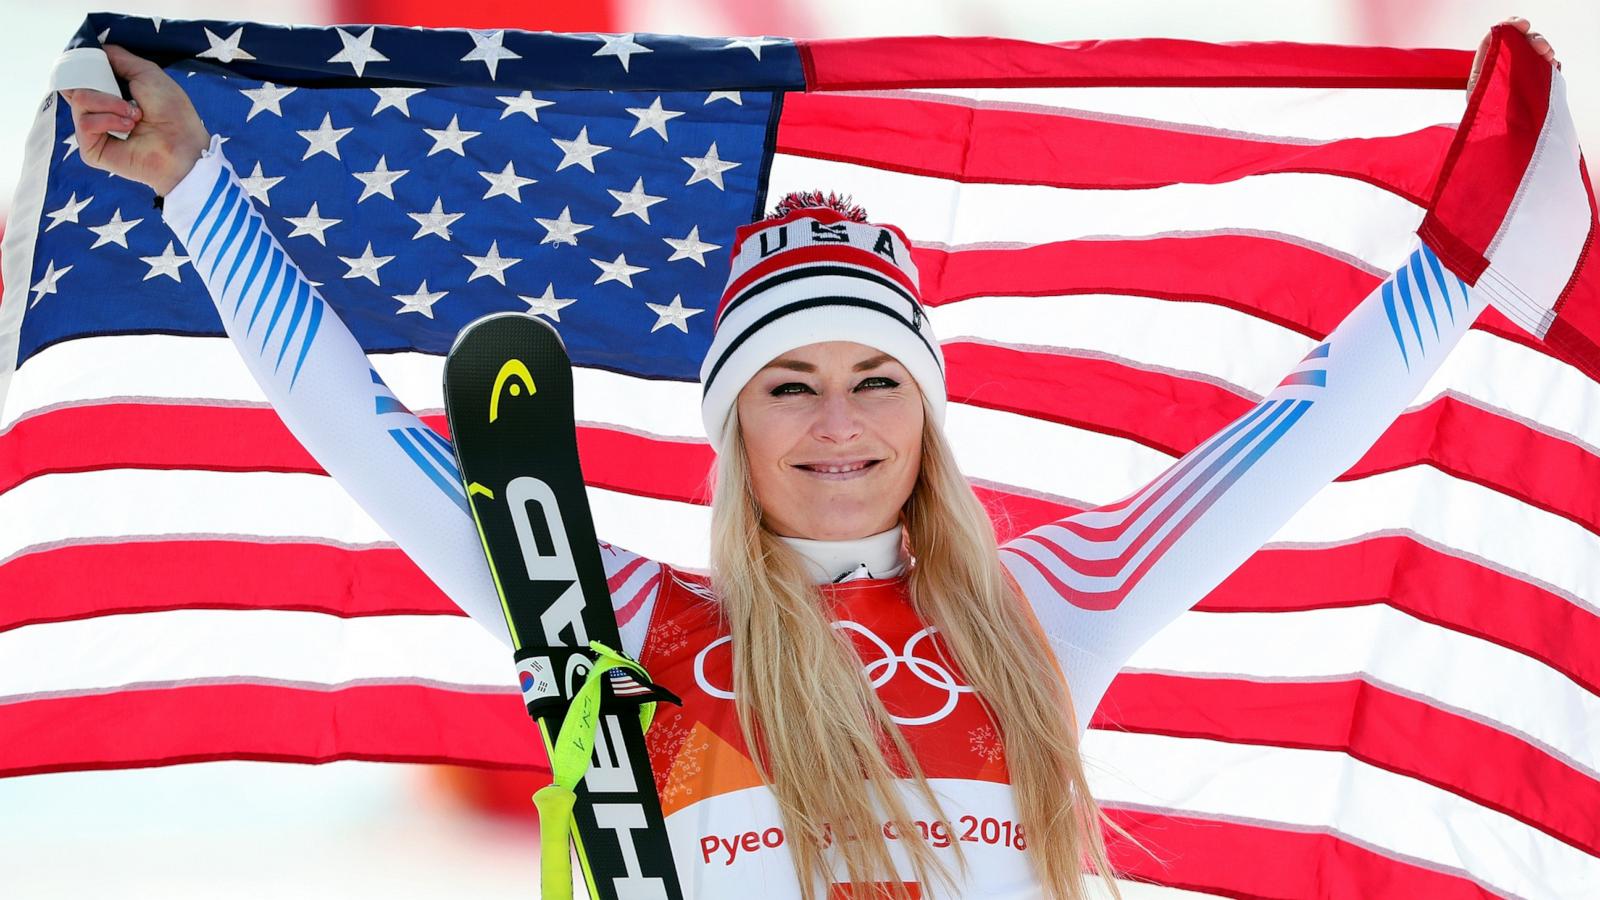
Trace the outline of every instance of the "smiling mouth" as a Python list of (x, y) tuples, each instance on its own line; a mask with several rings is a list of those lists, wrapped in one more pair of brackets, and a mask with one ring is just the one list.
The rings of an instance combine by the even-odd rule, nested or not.
[(872, 459), (833, 464), (798, 464), (796, 468), (821, 476), (837, 478), (859, 475), (877, 465), (881, 460)]

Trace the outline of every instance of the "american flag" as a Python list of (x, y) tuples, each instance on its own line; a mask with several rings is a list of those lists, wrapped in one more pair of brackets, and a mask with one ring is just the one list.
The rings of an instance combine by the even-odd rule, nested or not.
[[(908, 232), (949, 368), (951, 440), (1005, 538), (1076, 508), (1116, 501), (1256, 402), (1390, 271), (1402, 265), (1462, 109), (1468, 52), (1279, 44), (1211, 45), (1165, 39), (1064, 44), (932, 38), (814, 41), (187, 22), (91, 14), (74, 43), (117, 43), (165, 65), (190, 94), (279, 239), (357, 337), (397, 399), (442, 433), (441, 358), (460, 327), (491, 310), (532, 310), (556, 323), (576, 362), (581, 451), (601, 536), (652, 559), (703, 568), (708, 527), (696, 381), (733, 229), (790, 189), (838, 190)], [(1600, 883), (1600, 386), (1491, 309), (1418, 399), (1370, 452), (1226, 583), (1139, 652), (1095, 712), (1084, 748), (1097, 797), (1154, 855), (1118, 843), (1114, 858), (1128, 878), (1225, 896), (1566, 896)], [(0, 359), (0, 776), (227, 759), (432, 761), (515, 767), (544, 765), (503, 648), (460, 614), (295, 442), (266, 403), (146, 190), (83, 165), (64, 103), (40, 109), (5, 242)]]

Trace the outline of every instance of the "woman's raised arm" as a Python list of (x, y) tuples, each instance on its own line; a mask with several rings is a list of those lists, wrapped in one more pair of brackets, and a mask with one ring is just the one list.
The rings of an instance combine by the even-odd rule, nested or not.
[[(128, 81), (136, 107), (129, 109), (119, 97), (79, 89), (68, 96), (86, 163), (150, 185), (164, 196), (163, 215), (206, 285), (229, 336), (280, 418), (306, 449), (452, 601), (509, 648), (510, 637), (449, 443), (435, 433), (396, 398), (370, 363), (358, 341), (270, 231), (222, 151), (220, 137), (209, 136), (185, 92), (158, 66), (111, 45), (106, 50), (116, 73)], [(601, 546), (609, 578), (628, 568), (624, 581), (650, 566), (617, 547)], [(624, 632), (625, 650), (638, 652), (646, 616)], [(105, 133), (132, 130), (124, 143)]]

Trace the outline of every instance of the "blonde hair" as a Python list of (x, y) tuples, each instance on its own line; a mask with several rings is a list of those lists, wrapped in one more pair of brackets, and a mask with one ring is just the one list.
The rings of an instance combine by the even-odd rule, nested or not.
[[(901, 780), (949, 827), (949, 822), (905, 739), (865, 676), (856, 650), (840, 632), (797, 553), (762, 524), (736, 410), (729, 417), (714, 475), (711, 550), (713, 584), (732, 639), (735, 702), (740, 726), (758, 769), (776, 796), (805, 900), (833, 878), (826, 847), (835, 847), (857, 896), (870, 896), (872, 882), (889, 882), (893, 897), (906, 897), (882, 828), (890, 822), (909, 858), (914, 879), (925, 885), (955, 883), (913, 821), (900, 790)], [(925, 407), (920, 473), (901, 514), (911, 554), (910, 595), (917, 616), (937, 629), (958, 670), (975, 690), (1002, 741), (1028, 855), (1048, 897), (1067, 900), (1087, 898), (1080, 866), (1090, 862), (1116, 898), (1117, 892), (1099, 828), (1104, 817), (1090, 794), (1078, 747), (1076, 720), (1067, 686), (1038, 622), (999, 562), (994, 528)], [(956, 858), (964, 874), (966, 862), (956, 841)]]

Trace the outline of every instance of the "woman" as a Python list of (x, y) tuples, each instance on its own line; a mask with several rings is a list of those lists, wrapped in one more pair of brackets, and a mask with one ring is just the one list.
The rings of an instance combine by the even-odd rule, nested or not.
[[(603, 547), (626, 650), (686, 702), (660, 713), (648, 741), (681, 878), (689, 896), (742, 897), (757, 883), (771, 896), (818, 896), (840, 882), (907, 896), (907, 879), (939, 895), (1084, 897), (1079, 865), (1085, 858), (1111, 881), (1077, 746), (1084, 725), (1115, 672), (1139, 644), (1219, 583), (1327, 481), (1352, 464), (1418, 391), (1484, 306), (1422, 246), (1256, 407), (1124, 501), (1048, 524), (997, 548), (990, 524), (955, 464), (943, 434), (945, 390), (942, 354), (918, 299), (918, 277), (904, 234), (840, 203), (799, 196), (737, 235), (712, 347), (702, 367), (703, 418), (718, 455), (709, 579)], [(154, 65), (111, 46), (107, 53), (139, 104), (83, 90), (69, 97), (85, 162), (145, 183), (166, 198), (164, 215), (202, 273), (230, 336), (293, 433), (463, 609), (502, 638), (505, 629), (470, 518), (420, 468), (395, 432), (420, 436), (421, 423), (397, 404), (372, 403), (388, 393), (356, 343), (272, 238), (179, 86)], [(261, 309), (292, 294), (312, 297), (324, 316), (290, 367)], [(1388, 316), (1395, 294), (1427, 296), (1428, 327), (1399, 330)], [(105, 133), (132, 130), (125, 144)]]

